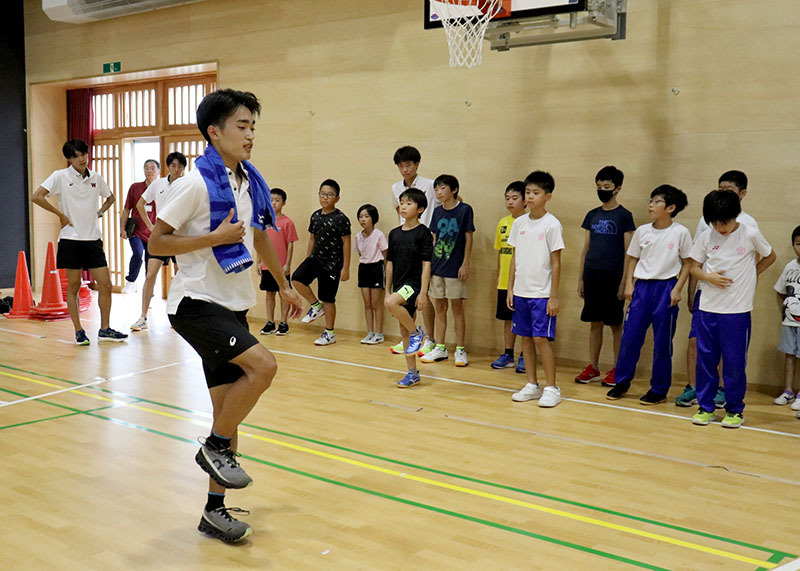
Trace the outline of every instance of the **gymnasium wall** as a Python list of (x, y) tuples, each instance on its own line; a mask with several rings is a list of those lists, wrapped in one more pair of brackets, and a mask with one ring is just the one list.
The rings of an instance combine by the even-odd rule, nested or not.
[[(432, 178), (445, 171), (460, 178), (464, 200), (475, 208), (477, 227), (468, 305), (468, 347), (502, 348), (502, 327), (494, 318), (494, 228), (505, 213), (502, 196), (507, 183), (539, 168), (551, 171), (558, 183), (549, 210), (562, 221), (565, 233), (557, 353), (563, 363), (585, 364), (589, 328), (579, 322), (581, 303), (576, 294), (579, 257), (584, 238), (580, 224), (586, 211), (597, 205), (593, 175), (602, 166), (613, 163), (627, 174), (620, 201), (633, 212), (637, 224), (647, 222), (647, 197), (654, 186), (669, 182), (687, 191), (691, 205), (676, 219), (695, 231), (703, 195), (716, 185), (718, 175), (728, 169), (744, 169), (752, 181), (743, 207), (756, 218), (778, 254), (778, 262), (761, 277), (757, 294), (749, 372), (751, 382), (779, 386), (783, 362), (776, 350), (779, 328), (773, 284), (791, 254), (790, 232), (799, 223), (794, 152), (800, 142), (800, 116), (792, 112), (800, 78), (794, 72), (800, 45), (800, 8), (791, 0), (640, 0), (629, 2), (628, 40), (617, 42), (604, 40), (518, 49), (503, 53), (484, 51), (484, 66), (471, 70), (450, 70), (443, 32), (423, 30), (421, 2), (230, 0), (204, 2), (76, 27), (47, 20), (39, 0), (25, 1), (27, 76), (32, 84), (99, 75), (103, 62), (120, 60), (125, 72), (216, 60), (220, 86), (254, 91), (264, 104), (253, 158), (271, 185), (284, 187), (290, 195), (286, 210), (303, 234), (295, 256), (295, 267), (305, 253), (307, 217), (317, 206), (318, 183), (329, 176), (339, 181), (343, 190), (339, 205), (357, 228), (355, 209), (365, 201), (375, 204), (383, 216), (380, 226), (386, 233), (394, 224), (389, 185), (400, 178), (391, 158), (396, 147), (410, 143), (422, 150), (421, 174)], [(352, 280), (340, 288), (338, 328), (363, 329), (362, 298)], [(675, 345), (675, 373), (682, 373), (689, 316), (683, 305)], [(43, 172), (62, 166), (52, 156), (32, 154), (32, 171)], [(610, 334), (601, 359), (610, 367)], [(251, 315), (264, 315), (260, 306)]]

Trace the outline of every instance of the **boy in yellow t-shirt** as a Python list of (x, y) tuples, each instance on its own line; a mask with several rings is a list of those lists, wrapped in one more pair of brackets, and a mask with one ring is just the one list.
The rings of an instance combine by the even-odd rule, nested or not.
[[(494, 369), (501, 369), (514, 366), (514, 348), (516, 336), (512, 331), (512, 312), (506, 303), (510, 265), (514, 248), (507, 244), (507, 241), (514, 219), (525, 214), (525, 184), (521, 181), (514, 181), (508, 185), (505, 191), (505, 204), (509, 214), (501, 219), (497, 226), (495, 237), (494, 248), (499, 251), (497, 271), (497, 295), (496, 318), (504, 322), (504, 353), (490, 365)], [(520, 353), (516, 369), (516, 373), (526, 373), (522, 352)]]

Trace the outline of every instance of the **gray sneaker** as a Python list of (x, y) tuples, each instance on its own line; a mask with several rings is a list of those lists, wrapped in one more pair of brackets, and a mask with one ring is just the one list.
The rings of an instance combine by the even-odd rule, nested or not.
[(241, 541), (253, 533), (252, 527), (248, 524), (240, 521), (231, 516), (229, 512), (232, 512), (244, 515), (249, 515), (249, 511), (234, 507), (231, 508), (222, 507), (209, 511), (204, 511), (197, 529), (206, 535), (220, 539), (225, 542), (231, 543)]
[(216, 483), (226, 488), (239, 489), (249, 486), (252, 482), (252, 478), (250, 478), (240, 466), (236, 458), (236, 453), (229, 448), (222, 450), (217, 450), (210, 447), (205, 439), (198, 439), (202, 445), (195, 457), (197, 464), (206, 472), (207, 472)]

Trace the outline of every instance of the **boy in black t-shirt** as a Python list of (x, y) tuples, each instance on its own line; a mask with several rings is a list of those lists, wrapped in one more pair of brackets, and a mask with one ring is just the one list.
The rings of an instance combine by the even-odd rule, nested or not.
[(575, 379), (576, 383), (587, 383), (601, 379), (603, 386), (614, 386), (614, 367), (603, 376), (599, 369), (599, 358), (603, 341), (603, 327), (608, 326), (612, 329), (615, 364), (619, 353), (622, 331), (624, 300), (624, 283), (625, 255), (635, 229), (632, 213), (617, 203), (617, 196), (621, 189), (624, 177), (623, 172), (613, 166), (606, 166), (596, 174), (597, 195), (602, 205), (589, 211), (581, 225), (586, 231), (585, 243), (581, 256), (579, 275), (578, 294), (585, 301), (580, 321), (591, 322), (589, 349), (589, 363)]
[[(346, 215), (335, 207), (340, 197), (340, 186), (334, 179), (328, 179), (322, 182), (319, 192), (319, 201), (322, 208), (312, 213), (308, 229), (310, 236), (306, 258), (295, 271), (292, 277), (293, 287), (312, 305), (301, 321), (307, 323), (325, 315), (325, 330), (319, 338), (314, 341), (315, 345), (328, 345), (336, 342), (334, 327), (336, 312), (335, 300), (340, 281), (347, 281), (349, 277), (350, 254), (351, 250), (350, 222)], [(318, 297), (314, 295), (309, 286), (314, 279), (318, 279)]]
[(409, 371), (406, 376), (397, 383), (398, 388), (407, 388), (420, 383), (419, 371), (416, 366), (417, 351), (423, 336), (422, 330), (414, 324), (416, 310), (423, 310), (427, 303), (427, 294), (431, 272), (431, 258), (433, 250), (433, 238), (427, 227), (420, 223), (419, 217), (427, 206), (427, 199), (423, 191), (410, 187), (399, 196), (399, 214), (405, 221), (402, 225), (392, 230), (389, 235), (386, 257), (386, 287), (385, 308), (399, 321)]

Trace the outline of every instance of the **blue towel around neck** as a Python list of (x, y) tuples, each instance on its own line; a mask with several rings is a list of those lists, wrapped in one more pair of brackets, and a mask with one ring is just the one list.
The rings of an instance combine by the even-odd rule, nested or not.
[[(203, 178), (208, 189), (210, 204), (210, 231), (214, 231), (228, 215), (231, 209), (235, 209), (231, 222), (238, 222), (238, 212), (225, 165), (217, 150), (209, 144), (206, 149), (204, 155), (197, 158), (195, 164)], [(277, 229), (276, 216), (271, 204), (270, 189), (258, 170), (248, 161), (240, 162), (248, 175), (250, 190), (253, 206), (250, 225), (263, 231), (270, 227)], [(251, 266), (253, 262), (251, 255), (243, 243), (213, 246), (212, 250), (218, 262), (225, 273), (238, 273)]]

